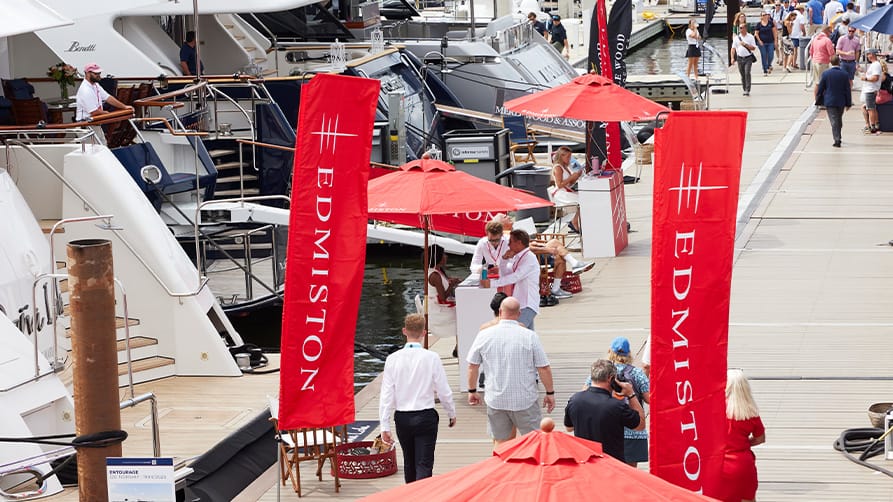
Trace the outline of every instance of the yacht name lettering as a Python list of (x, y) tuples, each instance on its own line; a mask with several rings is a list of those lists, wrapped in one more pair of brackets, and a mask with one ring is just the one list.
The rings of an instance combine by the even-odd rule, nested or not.
[(95, 52), (96, 48), (96, 44), (82, 45), (77, 41), (73, 41), (71, 45), (63, 52)]
[[(29, 336), (44, 329), (46, 325), (50, 324), (47, 319), (44, 313), (37, 307), (35, 317), (30, 314), (31, 308), (29, 303), (15, 310), (14, 317), (9, 318), (15, 327), (24, 334)], [(5, 307), (0, 304), (0, 314), (8, 315)]]

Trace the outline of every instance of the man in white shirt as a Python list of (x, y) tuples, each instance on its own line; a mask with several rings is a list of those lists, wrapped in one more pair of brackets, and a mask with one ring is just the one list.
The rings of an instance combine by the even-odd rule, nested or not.
[[(99, 85), (102, 69), (97, 63), (91, 63), (86, 65), (84, 69), (85, 77), (78, 89), (76, 97), (76, 121), (88, 121), (100, 115), (107, 113), (103, 108), (103, 103), (108, 103), (119, 109), (130, 108), (114, 97), (110, 95)], [(103, 144), (105, 144), (105, 138), (99, 126), (93, 128), (96, 133), (97, 139)]]
[(449, 428), (456, 424), (456, 412), (447, 378), (439, 356), (435, 352), (421, 348), (425, 332), (425, 317), (420, 314), (411, 314), (406, 317), (403, 332), (407, 340), (405, 347), (387, 357), (382, 375), (379, 414), (383, 442), (394, 444), (390, 426), (390, 415), (394, 412), (396, 432), (404, 456), (404, 478), (407, 483), (432, 476), (435, 449), (439, 420), (439, 416), (434, 407), (435, 397), (439, 399), (449, 417)]
[(865, 56), (868, 61), (868, 65), (865, 72), (861, 78), (862, 82), (862, 87), (860, 97), (862, 104), (863, 116), (867, 125), (863, 130), (864, 133), (876, 134), (879, 133), (878, 115), (876, 100), (879, 89), (880, 90), (883, 77), (883, 69), (878, 57), (879, 50), (875, 48), (870, 48), (865, 51)]
[(534, 330), (534, 319), (539, 312), (540, 292), (540, 269), (538, 260), (529, 247), (530, 243), (529, 235), (525, 231), (518, 229), (513, 229), (510, 234), (508, 245), (509, 249), (503, 256), (504, 260), (500, 261), (500, 277), (496, 279), (482, 279), (479, 284), (484, 288), (489, 288), (491, 284), (497, 287), (512, 286), (506, 293), (517, 298), (520, 304), (521, 313), (518, 321), (528, 329)]
[(508, 239), (504, 234), (504, 227), (501, 220), (494, 219), (488, 222), (485, 227), (486, 235), (479, 240), (476, 246), (471, 262), (470, 269), (472, 273), (480, 273), (482, 269), (488, 269), (488, 277), (493, 276), (498, 276), (498, 266), (503, 256), (508, 250)]
[(496, 445), (515, 437), (516, 431), (523, 435), (539, 428), (542, 412), (538, 404), (537, 375), (543, 384), (546, 394), (543, 400), (543, 406), (549, 414), (554, 409), (555, 401), (552, 373), (548, 360), (536, 333), (520, 325), (520, 304), (517, 298), (507, 297), (500, 304), (499, 323), (478, 333), (468, 355), (468, 403), (473, 406), (481, 404), (481, 399), (476, 389), (479, 371), (483, 370), (485, 374), (486, 392), (484, 398), (487, 407), (488, 431)]
[(823, 13), (823, 25), (831, 25), (833, 20), (840, 14), (844, 12), (844, 6), (837, 0), (830, 0), (825, 6)]

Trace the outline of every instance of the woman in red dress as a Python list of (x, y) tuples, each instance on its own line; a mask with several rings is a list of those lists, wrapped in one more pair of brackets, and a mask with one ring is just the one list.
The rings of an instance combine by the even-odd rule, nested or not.
[(755, 456), (750, 447), (765, 443), (765, 430), (759, 415), (758, 407), (754, 401), (748, 381), (741, 370), (733, 369), (728, 371), (726, 391), (726, 410), (728, 431), (725, 447), (720, 499), (726, 502), (740, 502), (755, 501), (758, 482)]

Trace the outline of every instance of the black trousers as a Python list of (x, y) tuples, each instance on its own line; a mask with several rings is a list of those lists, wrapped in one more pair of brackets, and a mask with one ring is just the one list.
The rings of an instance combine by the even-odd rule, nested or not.
[(833, 140), (838, 145), (841, 141), (842, 120), (844, 111), (844, 107), (826, 107), (826, 111), (828, 116), (831, 128)]
[(396, 434), (403, 451), (404, 463), (404, 478), (407, 483), (432, 476), (435, 449), (439, 420), (439, 415), (433, 408), (419, 411), (395, 412), (395, 420)]

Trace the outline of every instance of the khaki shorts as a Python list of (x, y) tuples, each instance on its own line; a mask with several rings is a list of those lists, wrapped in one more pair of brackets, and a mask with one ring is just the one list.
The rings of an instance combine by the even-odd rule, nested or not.
[(524, 410), (514, 411), (500, 410), (487, 407), (488, 427), (488, 432), (492, 439), (501, 441), (512, 438), (512, 429), (516, 427), (520, 436), (535, 430), (539, 430), (542, 417), (541, 409), (538, 402), (535, 401), (532, 406)]

